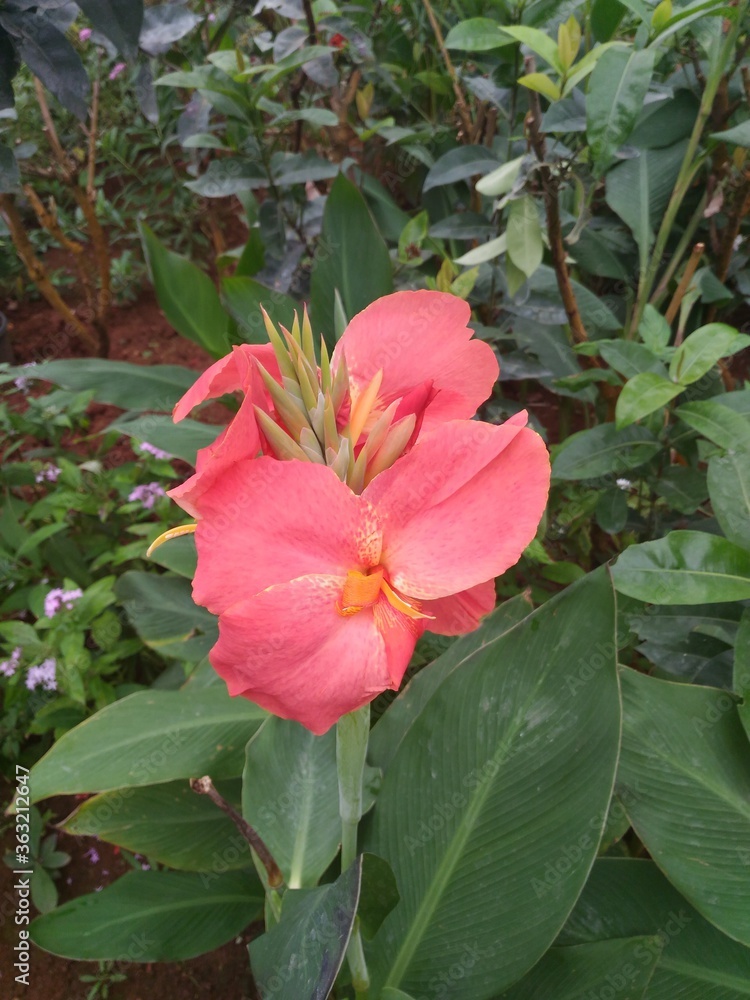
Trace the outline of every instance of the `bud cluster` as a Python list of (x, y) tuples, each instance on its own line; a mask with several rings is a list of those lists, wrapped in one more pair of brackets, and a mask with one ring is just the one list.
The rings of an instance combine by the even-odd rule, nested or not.
[(360, 493), (376, 475), (392, 465), (403, 453), (412, 440), (417, 424), (417, 415), (412, 413), (396, 418), (401, 399), (396, 399), (384, 408), (378, 396), (384, 371), (378, 371), (367, 386), (359, 392), (353, 392), (343, 352), (333, 372), (325, 343), (321, 337), (319, 364), (315, 351), (311, 325), (305, 308), (301, 324), (296, 313), (291, 331), (281, 326), (279, 331), (264, 310), (265, 325), (279, 367), (281, 384), (257, 361), (258, 368), (271, 401), (272, 413), (256, 404), (254, 408), (260, 430), (272, 455), (281, 460), (296, 459), (329, 466), (355, 492)]

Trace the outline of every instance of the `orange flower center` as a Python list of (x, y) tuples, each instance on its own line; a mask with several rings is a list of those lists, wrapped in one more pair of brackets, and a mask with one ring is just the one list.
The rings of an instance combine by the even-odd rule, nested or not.
[(343, 616), (350, 616), (376, 604), (379, 600), (381, 593), (394, 608), (411, 618), (432, 618), (421, 612), (419, 602), (406, 600), (396, 593), (386, 580), (384, 568), (380, 565), (362, 572), (358, 570), (350, 570), (347, 575), (342, 594), (341, 601), (336, 604), (337, 612)]

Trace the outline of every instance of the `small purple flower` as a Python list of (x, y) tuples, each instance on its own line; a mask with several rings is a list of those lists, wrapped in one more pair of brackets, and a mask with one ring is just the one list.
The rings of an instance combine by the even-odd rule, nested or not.
[(0, 662), (0, 674), (6, 677), (12, 677), (18, 669), (18, 662), (14, 660), (12, 655), (10, 659)]
[(207, 20), (210, 22), (215, 22), (216, 20), (216, 14), (214, 13), (209, 13), (207, 16)]
[(126, 63), (122, 62), (117, 62), (112, 69), (109, 74), (109, 80), (113, 80), (117, 78), (127, 67)]
[(89, 40), (91, 36), (92, 32), (92, 28), (84, 28), (79, 31), (79, 41), (83, 43)]
[(71, 610), (75, 602), (83, 596), (82, 590), (78, 588), (66, 591), (61, 588), (55, 588), (46, 595), (44, 603), (44, 613), (46, 618), (52, 618), (63, 607), (67, 610)]
[(89, 860), (91, 864), (98, 864), (100, 857), (95, 847), (92, 846), (89, 850), (84, 853), (84, 857), (85, 857)]
[(39, 665), (30, 667), (27, 673), (26, 682), (26, 686), (29, 690), (33, 690), (40, 686), (46, 691), (53, 691), (57, 689), (56, 674), (56, 662), (54, 658), (47, 658)]
[(128, 496), (128, 501), (139, 501), (145, 509), (152, 509), (157, 498), (167, 495), (161, 485), (157, 481), (152, 483), (140, 485), (134, 488)]
[(35, 476), (35, 482), (40, 483), (47, 481), (55, 483), (62, 471), (59, 467), (51, 463), (47, 463)]
[(173, 456), (169, 453), (147, 442), (143, 442), (138, 446), (138, 450), (149, 454), (158, 459), (171, 459)]
[(10, 677), (14, 675), (19, 667), (23, 652), (21, 647), (16, 647), (12, 652), (8, 660), (3, 661), (0, 665), (0, 673), (7, 677)]
[(28, 377), (20, 376), (14, 379), (14, 385), (16, 389), (20, 391), (25, 393), (28, 389), (31, 381)]

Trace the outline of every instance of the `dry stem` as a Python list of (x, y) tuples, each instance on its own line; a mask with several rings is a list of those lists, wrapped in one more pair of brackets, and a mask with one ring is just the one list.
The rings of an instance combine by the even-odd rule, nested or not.
[[(551, 254), (558, 287), (568, 320), (573, 339), (577, 344), (589, 339), (582, 320), (568, 270), (562, 232), (559, 205), (559, 182), (546, 161), (546, 138), (541, 129), (542, 115), (538, 93), (529, 90), (529, 110), (525, 122), (530, 144), (541, 166), (539, 171), (543, 192), (547, 224), (547, 230)], [(533, 57), (527, 57), (525, 69), (527, 73), (535, 72), (535, 62)]]
[(28, 275), (51, 306), (70, 324), (85, 343), (96, 353), (99, 349), (99, 343), (94, 335), (77, 317), (61, 297), (52, 283), (42, 263), (36, 256), (12, 197), (3, 193), (0, 197), (0, 209), (5, 219), (15, 246), (27, 270)]
[(444, 42), (443, 35), (431, 4), (430, 0), (422, 0), (424, 5), (444, 63), (451, 80), (456, 100), (456, 104), (461, 121), (464, 141), (468, 143), (472, 141), (473, 128), (471, 114), (462, 91), (456, 71)]
[(665, 318), (670, 327), (677, 314), (684, 296), (688, 290), (693, 277), (705, 249), (705, 244), (701, 242), (696, 243), (686, 264), (684, 271), (665, 314)]

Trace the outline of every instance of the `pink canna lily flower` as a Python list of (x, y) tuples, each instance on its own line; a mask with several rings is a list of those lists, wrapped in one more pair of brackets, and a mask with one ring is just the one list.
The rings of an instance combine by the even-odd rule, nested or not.
[(267, 317), (265, 323), (273, 344), (258, 346), (242, 345), (210, 367), (181, 399), (173, 411), (176, 422), (186, 417), (193, 407), (209, 399), (238, 390), (243, 394), (242, 405), (226, 430), (212, 446), (199, 452), (195, 476), (169, 494), (194, 515), (197, 501), (222, 470), (241, 458), (256, 458), (261, 452), (282, 459), (299, 458), (331, 466), (356, 492), (413, 446), (421, 434), (449, 420), (471, 417), (491, 393), (499, 367), (490, 345), (473, 339), (468, 304), (452, 295), (428, 291), (403, 291), (381, 298), (353, 318), (329, 361), (326, 356), (318, 367), (312, 347), (312, 331), (307, 317), (283, 340)]
[(244, 696), (279, 716), (299, 721), (317, 735), (327, 731), (341, 716), (365, 704), (386, 688), (398, 689), (418, 638), (425, 629), (447, 635), (472, 631), (495, 604), (494, 578), (513, 565), (533, 538), (546, 504), (550, 475), (548, 453), (540, 437), (525, 426), (525, 412), (498, 426), (467, 420), (450, 421), (421, 436), (413, 448), (356, 494), (325, 464), (245, 458), (231, 464), (197, 500), (195, 601), (219, 615), (219, 639), (209, 656), (214, 667), (226, 681), (230, 694)]

